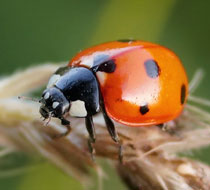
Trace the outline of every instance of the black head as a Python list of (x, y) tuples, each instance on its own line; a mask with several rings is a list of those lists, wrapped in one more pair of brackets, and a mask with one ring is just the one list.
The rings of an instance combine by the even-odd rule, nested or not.
[(43, 93), (42, 98), (40, 101), (41, 105), (39, 110), (41, 115), (46, 119), (52, 116), (52, 117), (63, 118), (63, 115), (67, 112), (68, 112), (70, 105), (69, 101), (66, 98), (62, 92), (58, 89), (54, 87), (46, 89)]

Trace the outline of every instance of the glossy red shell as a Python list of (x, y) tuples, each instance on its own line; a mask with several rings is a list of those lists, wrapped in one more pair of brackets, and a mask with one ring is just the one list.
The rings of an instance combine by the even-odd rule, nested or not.
[[(175, 119), (182, 112), (184, 104), (185, 104), (188, 92), (188, 80), (184, 69), (178, 57), (170, 50), (162, 46), (156, 44), (140, 41), (134, 41), (132, 42), (110, 42), (89, 48), (79, 53), (70, 61), (69, 66), (85, 66), (91, 67), (91, 60), (93, 60), (95, 56), (101, 54), (108, 55), (115, 61), (116, 67), (115, 71), (112, 73), (106, 73), (98, 72), (97, 75), (104, 100), (106, 110), (109, 116), (116, 121), (129, 126), (145, 126), (163, 123)], [(146, 62), (150, 62), (152, 67), (155, 66), (158, 71), (157, 76), (151, 77), (150, 72), (151, 67), (145, 67)], [(90, 65), (86, 64), (86, 60), (90, 60)]]

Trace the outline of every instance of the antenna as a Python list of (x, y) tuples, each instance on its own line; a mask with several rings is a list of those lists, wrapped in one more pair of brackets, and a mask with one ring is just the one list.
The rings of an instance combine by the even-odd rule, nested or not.
[(18, 96), (18, 99), (30, 100), (31, 101), (40, 103), (40, 100), (39, 100), (35, 98), (22, 96)]

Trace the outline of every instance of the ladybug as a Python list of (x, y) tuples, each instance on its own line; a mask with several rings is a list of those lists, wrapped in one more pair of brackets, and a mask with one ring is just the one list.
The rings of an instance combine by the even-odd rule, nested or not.
[(62, 125), (66, 126), (68, 130), (60, 136), (67, 135), (70, 131), (70, 122), (65, 118), (68, 114), (75, 117), (85, 118), (86, 127), (90, 137), (89, 139), (90, 151), (93, 152), (91, 144), (95, 142), (95, 134), (94, 125), (92, 117), (99, 112), (102, 112), (108, 130), (113, 140), (120, 144), (114, 124), (112, 120), (131, 127), (159, 125), (174, 119), (181, 113), (185, 104), (188, 93), (188, 80), (182, 64), (178, 57), (170, 50), (162, 46), (153, 43), (135, 40), (121, 40), (110, 42), (95, 46), (80, 52), (71, 60), (67, 66), (59, 68), (51, 77), (47, 86), (42, 95), (40, 111), (41, 115), (45, 118), (55, 117), (61, 120)]

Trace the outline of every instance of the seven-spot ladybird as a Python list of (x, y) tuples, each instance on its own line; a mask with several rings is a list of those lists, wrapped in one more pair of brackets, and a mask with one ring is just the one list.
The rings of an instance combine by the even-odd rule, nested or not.
[(70, 114), (72, 116), (85, 118), (86, 126), (90, 136), (90, 144), (95, 142), (95, 134), (92, 116), (101, 111), (103, 114), (107, 128), (113, 140), (119, 143), (119, 140), (113, 123), (111, 119), (128, 126), (148, 126), (161, 124), (177, 118), (182, 110), (188, 94), (188, 80), (184, 69), (178, 57), (171, 50), (159, 45), (142, 41), (119, 40), (117, 41), (106, 43), (89, 48), (79, 53), (69, 62), (68, 66), (59, 68), (50, 79), (47, 87), (42, 96), (41, 102), (40, 113), (44, 118), (55, 117), (59, 118), (62, 124), (68, 128), (67, 132), (61, 135), (66, 135), (70, 130), (70, 122), (66, 119), (66, 115)]

